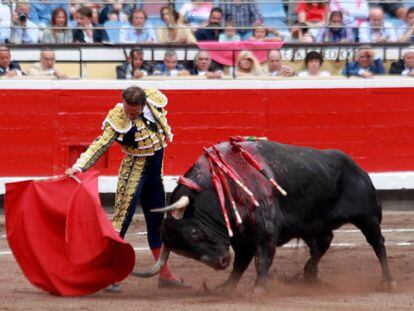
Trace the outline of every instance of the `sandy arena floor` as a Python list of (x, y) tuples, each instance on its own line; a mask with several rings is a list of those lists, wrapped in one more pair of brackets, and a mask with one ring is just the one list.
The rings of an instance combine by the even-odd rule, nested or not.
[[(365, 241), (362, 235), (351, 226), (347, 226), (336, 232), (333, 245), (320, 264), (320, 284), (310, 286), (302, 282), (302, 272), (303, 266), (308, 257), (308, 249), (301, 244), (291, 243), (287, 247), (279, 248), (272, 267), (268, 292), (263, 298), (252, 298), (248, 296), (256, 276), (253, 263), (243, 277), (236, 292), (230, 296), (207, 295), (202, 289), (202, 282), (206, 281), (209, 286), (213, 287), (226, 279), (230, 272), (230, 267), (225, 271), (217, 272), (203, 265), (191, 260), (173, 255), (170, 260), (173, 271), (185, 280), (187, 284), (194, 287), (189, 290), (157, 290), (157, 279), (138, 279), (130, 276), (124, 281), (122, 293), (114, 294), (100, 292), (90, 296), (77, 298), (64, 298), (52, 296), (35, 288), (24, 278), (7, 245), (4, 226), (0, 224), (0, 310), (172, 310), (198, 310), (234, 310), (241, 311), (259, 310), (414, 310), (414, 212), (385, 212), (382, 227), (386, 240), (390, 266), (398, 285), (396, 292), (384, 292), (380, 285), (381, 276), (380, 267), (373, 251)], [(127, 235), (128, 241), (138, 249), (146, 247), (146, 236), (139, 233), (144, 231), (143, 219), (139, 217)], [(137, 268), (143, 270), (153, 264), (149, 251), (137, 250)]]

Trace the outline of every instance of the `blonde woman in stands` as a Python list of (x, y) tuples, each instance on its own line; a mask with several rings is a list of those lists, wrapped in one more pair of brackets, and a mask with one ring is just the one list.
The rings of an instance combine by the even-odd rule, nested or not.
[(239, 55), (237, 60), (236, 75), (237, 77), (244, 76), (264, 76), (264, 72), (255, 56), (249, 51), (242, 51)]
[(323, 63), (323, 58), (321, 54), (315, 51), (311, 51), (306, 54), (305, 61), (306, 71), (299, 72), (298, 75), (300, 77), (329, 77), (330, 73), (326, 71), (321, 71), (321, 67)]
[(165, 26), (158, 29), (157, 30), (158, 43), (172, 43), (191, 44), (195, 44), (196, 40), (193, 34), (190, 29), (186, 26), (178, 23), (179, 17), (179, 13), (173, 9), (170, 13), (170, 9), (167, 5), (161, 8), (160, 15), (165, 25)]
[(41, 43), (72, 43), (73, 39), (72, 30), (70, 29), (64, 29), (68, 27), (68, 17), (65, 9), (61, 8), (56, 8), (52, 13), (51, 20), (51, 24), (50, 28), (45, 29), (43, 35)]

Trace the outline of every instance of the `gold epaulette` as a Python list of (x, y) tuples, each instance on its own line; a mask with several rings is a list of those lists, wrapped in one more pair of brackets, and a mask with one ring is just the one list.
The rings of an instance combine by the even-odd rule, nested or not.
[(114, 108), (110, 110), (105, 120), (104, 119), (104, 124), (107, 123), (117, 132), (120, 133), (127, 133), (132, 127), (132, 122), (128, 119), (126, 115), (122, 104), (117, 104)]
[(167, 105), (168, 101), (168, 99), (162, 92), (157, 89), (151, 88), (147, 89), (145, 89), (145, 91), (147, 98), (147, 102), (149, 103), (157, 108), (163, 108)]
[(157, 122), (168, 139), (170, 143), (173, 139), (173, 134), (172, 134), (170, 126), (168, 124), (166, 116), (166, 110), (163, 109), (160, 111), (153, 106), (153, 105), (150, 104), (148, 105), (154, 117), (157, 121)]

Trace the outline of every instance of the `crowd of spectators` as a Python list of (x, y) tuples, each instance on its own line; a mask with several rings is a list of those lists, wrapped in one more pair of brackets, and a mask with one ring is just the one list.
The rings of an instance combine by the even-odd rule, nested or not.
[[(403, 1), (394, 0), (389, 4), (379, 1), (355, 0), (304, 1), (284, 2), (286, 12), (294, 22), (285, 27), (267, 26), (266, 14), (260, 11), (257, 1), (228, 0), (224, 1), (189, 1), (183, 5), (169, 3), (160, 7), (157, 25), (153, 25), (154, 19), (150, 19), (141, 2), (134, 3), (130, 1), (120, 0), (112, 0), (95, 2), (91, 0), (75, 1), (44, 0), (40, 1), (20, 1), (0, 0), (0, 44), (14, 44), (37, 43), (52, 44), (109, 42), (135, 44), (143, 43), (148, 44), (193, 44), (204, 41), (228, 42), (243, 41), (255, 42), (354, 43), (414, 42), (414, 7), (409, 8), (403, 5)], [(180, 63), (175, 51), (167, 50), (163, 62), (156, 64), (145, 64), (142, 49), (133, 48), (124, 64), (116, 68), (117, 79), (138, 79), (147, 76), (186, 76), (195, 75), (218, 79), (224, 77), (223, 68), (214, 62), (209, 52), (201, 51), (196, 55), (191, 68)], [(231, 71), (235, 77), (247, 76), (328, 77), (330, 73), (321, 69), (324, 62), (323, 55), (315, 51), (307, 52), (304, 62), (305, 71), (294, 72), (291, 68), (282, 65), (280, 53), (272, 49), (268, 55), (266, 65), (260, 65), (253, 52), (245, 51), (240, 52)], [(374, 51), (368, 47), (359, 49), (355, 62), (348, 62), (343, 69), (343, 75), (350, 76), (370, 77), (375, 74), (382, 74), (386, 73), (381, 60), (374, 55)], [(56, 79), (66, 77), (54, 68), (54, 52), (47, 48), (42, 50), (37, 67), (28, 71), (27, 76), (36, 71), (38, 76), (47, 76), (47, 72)], [(20, 68), (15, 68), (4, 45), (1, 50), (2, 60), (0, 75), (24, 75)], [(393, 65), (391, 73), (411, 76), (412, 62), (409, 52), (398, 64)], [(53, 58), (53, 67), (47, 66), (47, 62)]]
[[(243, 77), (282, 77), (287, 78), (291, 77), (308, 78), (317, 77), (322, 78), (331, 76), (331, 72), (321, 69), (324, 62), (322, 53), (315, 51), (308, 52), (304, 59), (304, 70), (298, 72), (286, 65), (282, 64), (281, 53), (277, 50), (269, 50), (266, 61), (262, 66), (251, 51), (240, 51), (235, 66), (225, 73), (224, 67), (214, 62), (209, 52), (202, 50), (197, 52), (190, 67), (178, 61), (177, 53), (173, 50), (166, 50), (162, 63), (154, 64), (145, 63), (143, 50), (139, 48), (131, 49), (126, 61), (116, 67), (116, 79), (139, 79), (150, 76), (169, 77), (197, 76), (209, 79), (219, 79), (233, 75), (238, 78)], [(376, 75), (382, 75), (387, 74), (414, 77), (414, 48), (404, 51), (402, 59), (392, 63), (388, 73), (386, 70), (381, 59), (375, 55), (375, 51), (369, 46), (361, 46), (354, 61), (350, 61), (345, 64), (342, 71), (342, 75), (347, 77), (354, 76), (364, 78), (371, 78)], [(11, 59), (11, 54), (8, 47), (0, 45), (0, 77), (13, 78), (21, 76), (62, 79), (67, 79), (67, 75), (59, 71), (55, 65), (56, 61), (54, 51), (48, 48), (41, 49), (39, 62), (31, 66), (27, 72), (23, 72), (19, 64)]]
[(0, 0), (0, 43), (67, 43), (76, 42), (89, 43), (96, 42), (131, 43), (193, 43), (204, 40), (215, 41), (229, 41), (250, 40), (263, 41), (278, 40), (288, 42), (400, 42), (413, 41), (414, 9), (407, 8), (401, 0), (393, 0), (388, 5), (382, 1), (355, 0), (297, 1), (285, 6), (290, 7), (285, 13), (289, 17), (289, 23), (285, 20), (279, 21), (280, 30), (274, 25), (268, 27), (265, 12), (261, 12), (257, 1), (228, 0), (224, 1), (195, 0), (191, 1), (176, 1), (176, 5), (167, 3), (160, 10), (158, 17), (152, 15), (150, 20), (140, 1), (133, 2), (124, 0), (109, 0), (96, 2), (91, 0), (77, 1), (55, 0), (23, 1)]

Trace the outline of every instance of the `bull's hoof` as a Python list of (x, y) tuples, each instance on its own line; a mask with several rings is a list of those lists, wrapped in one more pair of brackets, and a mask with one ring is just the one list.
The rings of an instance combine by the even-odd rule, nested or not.
[(391, 281), (383, 281), (382, 284), (382, 288), (386, 291), (387, 291), (391, 292), (396, 290), (397, 288), (397, 283), (393, 280)]
[(204, 293), (212, 295), (227, 296), (231, 295), (234, 291), (236, 286), (232, 284), (233, 285), (231, 285), (227, 282), (222, 283), (224, 284), (219, 285), (213, 289), (212, 289), (208, 286), (206, 281), (204, 280), (202, 284), (203, 289)]

